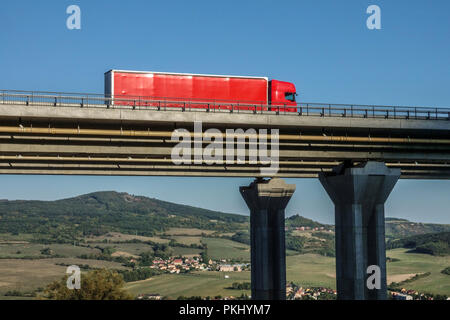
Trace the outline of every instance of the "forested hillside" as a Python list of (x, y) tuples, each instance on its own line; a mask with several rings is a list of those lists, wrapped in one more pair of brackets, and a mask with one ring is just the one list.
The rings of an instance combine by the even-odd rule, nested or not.
[(412, 236), (399, 239), (391, 240), (387, 242), (387, 249), (404, 248), (410, 248), (416, 252), (421, 253), (425, 253), (438, 256), (450, 255), (450, 232), (442, 232), (440, 233), (435, 233), (420, 235)]
[(158, 232), (164, 231), (171, 227), (185, 227), (223, 231), (235, 230), (240, 224), (248, 221), (248, 217), (240, 215), (219, 212), (157, 200), (141, 196), (135, 196), (125, 193), (112, 192), (98, 192), (67, 199), (52, 201), (16, 201), (0, 200), (0, 233), (29, 233), (49, 236), (53, 239), (63, 243), (88, 234), (98, 235), (113, 231), (150, 236)]

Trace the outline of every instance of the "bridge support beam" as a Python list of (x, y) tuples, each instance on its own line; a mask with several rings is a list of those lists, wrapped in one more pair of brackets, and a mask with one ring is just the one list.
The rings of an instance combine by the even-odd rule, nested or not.
[[(344, 164), (337, 167), (330, 173), (323, 173), (319, 175), (320, 181), (335, 205), (336, 263), (336, 274), (338, 299), (353, 300), (382, 300), (387, 298), (386, 262), (385, 245), (385, 229), (384, 204), (400, 176), (400, 169), (388, 169), (383, 162), (369, 162), (356, 167), (349, 167)], [(366, 282), (373, 272), (367, 273), (367, 268), (373, 264), (379, 267), (379, 288), (369, 288)], [(372, 277), (369, 281), (373, 284)]]
[(252, 299), (261, 300), (286, 300), (286, 273), (285, 250), (285, 209), (289, 201), (295, 190), (295, 185), (287, 185), (284, 180), (277, 178), (267, 180), (257, 179), (247, 187), (240, 187), (240, 191), (250, 210), (251, 265), (251, 291)]

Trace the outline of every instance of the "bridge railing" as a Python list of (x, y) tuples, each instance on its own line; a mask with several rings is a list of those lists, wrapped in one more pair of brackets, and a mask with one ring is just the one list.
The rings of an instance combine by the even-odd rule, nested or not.
[(208, 112), (245, 113), (302, 116), (335, 117), (368, 118), (391, 119), (415, 119), (438, 120), (450, 120), (450, 108), (444, 108), (396, 106), (338, 104), (310, 103), (299, 102), (297, 106), (269, 105), (261, 103), (209, 100), (186, 100), (174, 98), (156, 97), (138, 97), (122, 96), (106, 97), (100, 94), (69, 93), (59, 92), (43, 92), (8, 90), (0, 90), (0, 104), (15, 104), (35, 106), (71, 107), (90, 108), (116, 108), (146, 110), (169, 111)]

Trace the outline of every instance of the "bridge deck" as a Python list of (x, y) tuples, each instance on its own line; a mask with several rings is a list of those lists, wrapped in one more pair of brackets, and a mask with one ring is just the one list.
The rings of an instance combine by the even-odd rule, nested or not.
[[(415, 113), (411, 109), (387, 107), (361, 106), (317, 107), (306, 112), (301, 104), (295, 113), (259, 110), (189, 108), (156, 106), (107, 105), (104, 100), (86, 99), (74, 101), (60, 95), (27, 97), (23, 95), (13, 97), (9, 94), (0, 96), (0, 174), (59, 174), (211, 176), (245, 177), (266, 176), (259, 168), (268, 166), (260, 161), (248, 163), (248, 138), (245, 143), (247, 157), (245, 163), (240, 163), (236, 160), (219, 163), (208, 162), (174, 165), (170, 155), (177, 142), (170, 140), (175, 128), (186, 128), (194, 139), (194, 122), (202, 122), (202, 139), (207, 129), (218, 128), (225, 142), (226, 129), (269, 129), (269, 138), (271, 129), (279, 129), (279, 159), (276, 163), (279, 167), (278, 172), (269, 176), (288, 177), (317, 177), (319, 172), (328, 171), (343, 161), (360, 162), (370, 160), (386, 162), (387, 166), (401, 168), (403, 178), (450, 179), (450, 109), (439, 109), (415, 108)], [(203, 148), (210, 143), (203, 141)]]

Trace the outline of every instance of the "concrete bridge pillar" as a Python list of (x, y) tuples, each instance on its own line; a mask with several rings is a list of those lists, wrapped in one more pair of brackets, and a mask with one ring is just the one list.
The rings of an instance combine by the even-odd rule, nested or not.
[(286, 299), (286, 273), (285, 250), (285, 209), (289, 201), (295, 190), (295, 185), (287, 185), (284, 180), (277, 178), (267, 180), (257, 179), (247, 187), (240, 187), (240, 191), (250, 210), (251, 265), (251, 291), (252, 299), (263, 300), (282, 300)]
[[(385, 238), (384, 204), (400, 176), (400, 169), (388, 169), (384, 163), (370, 161), (359, 166), (349, 167), (343, 164), (334, 169), (332, 173), (323, 173), (319, 175), (320, 181), (335, 205), (336, 257), (336, 274), (338, 299), (353, 300), (382, 300), (387, 298)], [(367, 274), (367, 267), (373, 265), (378, 266), (380, 271), (380, 289), (369, 289), (366, 282), (371, 273)]]

